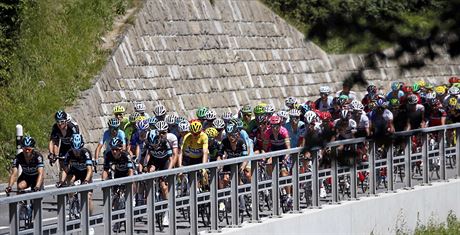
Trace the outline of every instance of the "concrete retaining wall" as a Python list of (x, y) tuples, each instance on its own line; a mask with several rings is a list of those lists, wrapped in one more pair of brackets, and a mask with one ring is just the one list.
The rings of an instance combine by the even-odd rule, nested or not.
[(266, 235), (273, 234), (392, 234), (399, 232), (406, 232), (411, 233), (416, 228), (417, 224), (426, 225), (430, 222), (434, 222), (438, 223), (445, 222), (448, 214), (451, 209), (458, 217), (460, 214), (460, 180), (456, 179), (446, 183), (433, 183), (433, 186), (418, 186), (413, 190), (399, 190), (398, 193), (389, 193), (381, 194), (377, 197), (373, 197), (363, 198), (357, 201), (344, 202), (340, 205), (326, 205), (321, 209), (305, 210), (299, 214), (289, 214), (277, 219), (268, 219), (256, 224), (244, 224), (242, 228), (228, 229), (223, 229), (222, 234), (232, 234), (245, 235), (262, 234)]
[[(125, 105), (129, 112), (133, 112), (132, 101), (144, 101), (150, 113), (157, 103), (163, 103), (169, 110), (191, 117), (194, 110), (200, 106), (208, 106), (219, 112), (226, 110), (234, 112), (246, 103), (254, 105), (260, 101), (272, 103), (278, 107), (283, 107), (283, 101), (288, 96), (295, 96), (304, 100), (317, 95), (319, 86), (326, 83), (335, 88), (339, 88), (342, 80), (362, 63), (362, 58), (357, 55), (328, 55), (317, 46), (305, 40), (302, 34), (292, 27), (257, 0), (215, 0), (212, 6), (209, 0), (145, 0), (144, 6), (139, 12), (133, 26), (122, 36), (120, 44), (109, 59), (106, 66), (94, 81), (92, 88), (82, 93), (75, 105), (67, 110), (79, 122), (87, 143), (94, 144), (100, 138), (113, 107), (118, 104)], [(453, 74), (460, 74), (460, 60), (455, 60), (445, 57), (420, 70), (399, 75), (395, 63), (385, 61), (380, 63), (380, 70), (367, 72), (369, 80), (379, 85), (388, 86), (388, 81), (395, 79), (411, 81), (424, 77), (433, 82), (439, 79), (444, 79)]]

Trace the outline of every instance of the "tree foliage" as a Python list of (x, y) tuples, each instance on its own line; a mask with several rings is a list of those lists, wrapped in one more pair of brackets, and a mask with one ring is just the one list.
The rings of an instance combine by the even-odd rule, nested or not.
[(0, 85), (4, 85), (11, 77), (11, 69), (13, 57), (14, 52), (18, 35), (18, 31), (20, 22), (19, 12), (21, 0), (2, 0), (0, 3)]
[[(365, 69), (376, 68), (378, 60), (386, 59), (397, 61), (402, 70), (424, 67), (428, 60), (433, 60), (443, 53), (440, 48), (444, 49), (452, 58), (460, 55), (460, 42), (459, 38), (460, 28), (460, 0), (413, 0), (401, 1), (379, 0), (333, 0), (329, 1), (313, 0), (264, 0), (267, 4), (284, 16), (301, 25), (308, 39), (323, 42), (339, 38), (343, 43), (344, 47), (349, 50), (365, 42), (368, 46), (365, 51), (366, 64), (357, 72), (351, 75), (346, 81), (348, 82), (364, 84), (366, 83), (363, 73)], [(389, 46), (393, 48), (392, 52), (383, 52)], [(400, 60), (408, 54), (411, 60)]]

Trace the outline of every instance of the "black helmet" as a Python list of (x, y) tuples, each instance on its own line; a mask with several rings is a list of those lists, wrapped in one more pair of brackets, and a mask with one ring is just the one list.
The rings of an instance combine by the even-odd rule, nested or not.
[(55, 114), (55, 118), (56, 122), (65, 121), (67, 121), (67, 113), (61, 110), (57, 111)]
[(34, 148), (36, 143), (34, 139), (32, 137), (28, 136), (27, 136), (23, 138), (21, 142), (21, 147), (26, 148)]

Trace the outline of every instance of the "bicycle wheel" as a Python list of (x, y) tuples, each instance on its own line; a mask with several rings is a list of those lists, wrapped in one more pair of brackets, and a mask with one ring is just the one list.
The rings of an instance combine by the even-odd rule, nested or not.
[(162, 212), (158, 213), (154, 216), (156, 216), (156, 220), (158, 225), (158, 227), (161, 233), (162, 231), (163, 233), (164, 228), (163, 221), (164, 213)]

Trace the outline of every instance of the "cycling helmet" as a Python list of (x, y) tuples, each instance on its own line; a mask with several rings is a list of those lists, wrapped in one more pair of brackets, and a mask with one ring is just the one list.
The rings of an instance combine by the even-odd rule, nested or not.
[(84, 142), (81, 134), (77, 133), (78, 134), (73, 134), (70, 140), (71, 144), (71, 148), (74, 149), (78, 150), (82, 148), (83, 148), (84, 144)]
[(349, 110), (345, 109), (344, 109), (343, 110), (342, 109), (340, 113), (340, 117), (342, 120), (346, 120), (349, 119)]
[(457, 98), (453, 97), (451, 97), (450, 99), (449, 97), (448, 103), (449, 107), (456, 107), (457, 103), (458, 103)]
[(347, 100), (348, 99), (344, 99), (339, 97), (336, 101), (339, 106), (341, 106), (345, 105), (345, 104)]
[(328, 112), (326, 111), (321, 113), (321, 117), (319, 117), (323, 120), (328, 120), (332, 119), (332, 115)]
[(358, 102), (355, 106), (354, 108), (353, 106), (353, 110), (358, 111), (363, 111), (364, 109), (364, 105), (360, 102)]
[(392, 91), (396, 91), (401, 89), (401, 83), (399, 82), (393, 82), (391, 85), (391, 89)]
[(352, 109), (360, 103), (360, 101), (356, 100), (352, 100), (349, 105)]
[(177, 116), (173, 114), (169, 114), (165, 116), (165, 121), (168, 125), (172, 125), (176, 124), (176, 122)]
[(376, 106), (379, 107), (384, 108), (385, 106), (385, 100), (383, 99), (380, 99), (376, 100)]
[(411, 105), (416, 104), (418, 103), (418, 97), (416, 95), (412, 94), (408, 96), (407, 99), (408, 104), (413, 104)]
[(245, 114), (250, 113), (248, 114), (252, 113), (252, 109), (250, 105), (245, 105), (241, 108), (240, 112), (241, 110), (241, 113)]
[(157, 118), (152, 116), (153, 117), (148, 118), (147, 121), (150, 127), (154, 127), (158, 120)]
[(168, 129), (168, 124), (164, 121), (158, 121), (155, 125), (156, 129), (160, 132), (163, 131), (167, 131)]
[(312, 123), (316, 120), (317, 116), (317, 114), (313, 111), (307, 111), (305, 114), (305, 118), (306, 122), (310, 124), (311, 123)]
[(219, 133), (215, 128), (211, 127), (210, 127), (206, 129), (205, 132), (207, 134), (208, 138), (214, 138), (218, 136), (219, 134)]
[(166, 109), (164, 105), (160, 104), (159, 104), (155, 106), (153, 111), (154, 115), (158, 117), (163, 116), (166, 114)]
[(399, 99), (395, 98), (391, 98), (393, 99), (390, 99), (389, 103), (392, 107), (396, 107), (400, 105), (400, 103)]
[(137, 112), (141, 113), (145, 112), (146, 108), (145, 104), (142, 102), (136, 102), (134, 106), (134, 110)]
[(110, 147), (113, 148), (121, 148), (123, 147), (123, 143), (122, 140), (117, 137), (114, 137), (110, 142)]
[(150, 127), (148, 120), (144, 120), (136, 122), (136, 129), (140, 131), (145, 131), (149, 129)]
[(224, 112), (221, 117), (223, 117), (221, 118), (225, 121), (229, 121), (232, 117), (234, 115), (230, 112)]
[(35, 148), (35, 146), (36, 142), (35, 142), (34, 138), (33, 138), (29, 136), (25, 136), (22, 140), (21, 143), (21, 147), (24, 148)]
[(301, 113), (305, 114), (306, 112), (310, 110), (310, 107), (306, 104), (302, 104), (300, 107), (300, 109)]
[(374, 85), (369, 85), (367, 88), (367, 92), (370, 94), (377, 94), (377, 87)]
[(287, 107), (291, 107), (295, 104), (297, 103), (297, 99), (295, 97), (289, 96), (291, 97), (287, 97), (285, 100), (285, 104)]
[(272, 104), (268, 104), (268, 105), (264, 107), (265, 114), (267, 114), (271, 115), (276, 111), (274, 105)]
[(264, 115), (258, 115), (260, 116), (256, 116), (256, 119), (257, 123), (261, 124), (264, 123), (264, 125), (267, 121), (267, 117)]
[(427, 94), (426, 92), (425, 98), (428, 100), (432, 99), (436, 99), (436, 93), (434, 92), (428, 92)]
[(130, 114), (128, 120), (129, 118), (129, 122), (133, 123), (134, 122), (141, 116), (140, 113), (136, 112), (132, 112), (134, 113)]
[(271, 125), (277, 125), (281, 123), (281, 117), (274, 115), (270, 117), (269, 121)]
[(425, 86), (426, 89), (431, 89), (429, 90), (433, 89), (433, 85), (429, 83), (426, 83)]
[(448, 93), (451, 95), (458, 95), (460, 93), (460, 89), (458, 87), (454, 86), (453, 86), (448, 89)]
[(319, 88), (319, 92), (325, 94), (329, 94), (331, 92), (331, 88), (328, 86), (322, 86)]
[(115, 118), (110, 118), (112, 119), (109, 119), (108, 123), (107, 123), (109, 127), (109, 128), (113, 128), (115, 129), (120, 127), (120, 123), (119, 119)]
[(458, 78), (459, 77), (453, 76), (449, 78), (449, 83), (452, 84), (460, 82), (460, 79)]
[(237, 127), (234, 125), (230, 124), (226, 126), (225, 130), (227, 135), (235, 134), (239, 133), (239, 131)]
[(193, 121), (190, 125), (190, 131), (194, 134), (201, 132), (202, 128), (202, 126), (201, 122), (197, 121)]
[(265, 114), (265, 110), (263, 106), (259, 105), (258, 105), (254, 107), (253, 112), (255, 116), (256, 114), (256, 116)]
[(214, 120), (212, 124), (213, 124), (213, 127), (217, 129), (221, 129), (225, 128), (225, 123), (223, 119), (218, 118)]
[(413, 91), (413, 87), (409, 86), (404, 86), (402, 89), (403, 92), (407, 94), (408, 93), (412, 93)]
[(67, 118), (66, 121), (68, 122), (72, 122), (73, 121), (71, 116), (68, 112), (67, 114)]
[(186, 132), (190, 131), (190, 123), (188, 121), (184, 120), (184, 121), (179, 122), (178, 126), (179, 132)]
[(235, 118), (230, 120), (230, 124), (231, 124), (240, 129), (242, 129), (244, 124), (243, 124), (242, 120), (238, 119), (239, 118)]
[(293, 109), (289, 110), (289, 116), (294, 117), (300, 117), (301, 113), (301, 111), (296, 109)]
[(416, 82), (418, 83), (417, 84), (421, 87), (425, 87), (426, 84), (424, 80), (420, 80)]
[(206, 113), (205, 119), (209, 121), (211, 121), (215, 119), (216, 119), (217, 115), (215, 111), (213, 110), (208, 110)]
[(118, 105), (113, 108), (113, 112), (114, 114), (119, 113), (125, 113), (125, 111), (126, 111), (124, 107), (120, 105)]
[(435, 91), (437, 95), (441, 96), (445, 94), (446, 92), (446, 87), (442, 85), (440, 86), (436, 86), (434, 90)]
[(285, 120), (287, 120), (289, 117), (289, 113), (286, 111), (279, 111), (278, 110), (277, 115)]
[(418, 83), (414, 83), (412, 87), (413, 91), (414, 92), (418, 92), (420, 89), (420, 87)]
[(67, 113), (61, 110), (57, 111), (55, 114), (55, 118), (56, 122), (68, 121), (67, 120)]
[(198, 119), (204, 119), (206, 116), (208, 109), (207, 107), (201, 107), (196, 111), (196, 115)]

